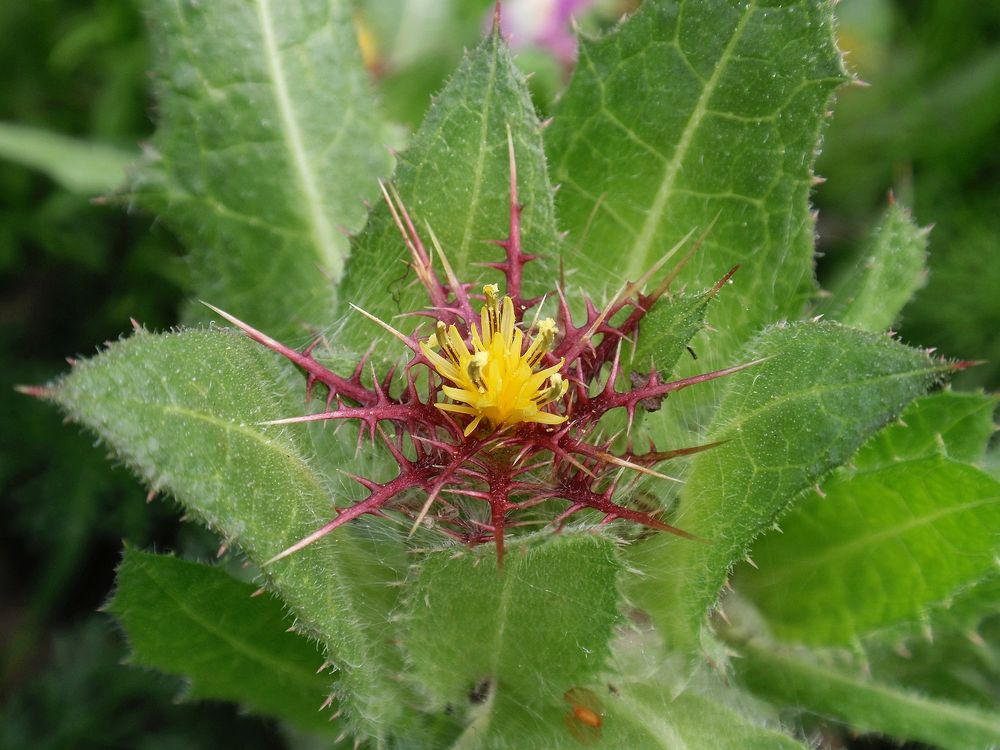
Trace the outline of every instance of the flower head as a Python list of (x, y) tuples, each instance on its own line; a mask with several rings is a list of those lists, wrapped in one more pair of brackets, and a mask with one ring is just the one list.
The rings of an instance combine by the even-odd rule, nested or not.
[[(557, 316), (525, 324), (525, 312), (540, 305), (541, 299), (524, 299), (521, 286), (523, 267), (535, 258), (522, 251), (514, 149), (510, 138), (510, 218), (508, 238), (497, 243), (505, 250), (505, 261), (486, 264), (506, 276), (506, 294), (495, 284), (485, 284), (478, 314), (466, 284), (458, 280), (435, 236), (429, 233), (445, 279), (440, 278), (406, 208), (392, 187), (383, 185), (383, 197), (410, 253), (411, 265), (431, 304), (423, 314), (436, 320), (435, 332), (429, 338), (403, 333), (358, 308), (361, 313), (396, 336), (412, 353), (396, 382), (394, 368), (381, 378), (366, 378), (364, 357), (349, 377), (336, 374), (315, 360), (312, 346), (297, 352), (222, 311), (215, 310), (255, 340), (284, 356), (307, 372), (307, 393), (319, 382), (327, 387), (327, 409), (321, 413), (276, 420), (274, 425), (329, 420), (354, 420), (362, 426), (358, 437), (379, 438), (398, 466), (397, 476), (385, 483), (351, 475), (369, 492), (363, 499), (341, 510), (326, 524), (274, 556), (267, 564), (288, 556), (363, 514), (384, 516), (391, 510), (413, 518), (413, 529), (428, 519), (436, 529), (466, 544), (494, 542), (501, 564), (506, 530), (524, 523), (517, 518), (532, 507), (559, 530), (575, 513), (596, 512), (599, 526), (621, 519), (693, 539), (691, 535), (660, 520), (657, 514), (628, 507), (629, 492), (641, 474), (678, 481), (654, 468), (668, 460), (714, 447), (710, 444), (663, 450), (634, 451), (630, 437), (624, 450), (614, 452), (615, 437), (603, 434), (602, 418), (621, 409), (629, 432), (637, 409), (655, 409), (669, 393), (752, 366), (753, 362), (666, 383), (655, 368), (645, 377), (632, 372), (625, 390), (619, 390), (621, 344), (635, 337), (647, 313), (668, 288), (680, 265), (648, 295), (640, 290), (690, 237), (686, 237), (641, 279), (627, 285), (601, 309), (586, 300), (586, 320), (576, 325), (562, 289), (557, 289)], [(419, 369), (428, 371), (427, 390), (417, 387)], [(711, 290), (718, 292), (732, 271)]]
[(508, 295), (499, 300), (499, 287), (491, 283), (483, 287), (485, 303), (481, 310), (482, 333), (471, 323), (471, 352), (455, 326), (438, 321), (435, 336), (420, 345), (423, 353), (442, 377), (452, 384), (442, 386), (442, 390), (454, 403), (436, 403), (437, 409), (472, 416), (463, 433), (468, 437), (484, 419), (493, 428), (527, 422), (553, 425), (565, 422), (567, 417), (543, 409), (548, 405), (563, 398), (570, 384), (559, 373), (565, 361), (537, 370), (542, 359), (552, 348), (556, 326), (552, 318), (539, 321), (533, 340), (526, 346), (525, 335), (517, 326), (512, 299)]

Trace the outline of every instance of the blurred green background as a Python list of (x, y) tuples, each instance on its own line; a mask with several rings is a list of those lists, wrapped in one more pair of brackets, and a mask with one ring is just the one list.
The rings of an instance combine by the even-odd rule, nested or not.
[[(144, 490), (80, 430), (64, 426), (55, 410), (13, 391), (14, 384), (44, 382), (66, 370), (65, 357), (93, 355), (100, 343), (129, 331), (131, 316), (155, 331), (173, 325), (184, 296), (186, 269), (181, 247), (151, 216), (131, 215), (122, 202), (92, 200), (111, 191), (154, 128), (155, 108), (149, 97), (150, 56), (141, 15), (133, 4), (116, 1), (40, 0), (0, 4), (0, 215), (0, 510), (3, 514), (0, 594), (0, 746), (6, 748), (284, 747), (292, 740), (280, 727), (225, 705), (176, 704), (180, 681), (121, 665), (126, 648), (112, 620), (96, 611), (111, 589), (123, 539), (140, 547), (179, 551), (191, 558), (209, 559), (216, 545), (208, 533), (180, 522), (170, 500), (146, 503)], [(840, 94), (816, 171), (829, 180), (816, 191), (821, 282), (855, 259), (852, 255), (892, 189), (923, 224), (934, 223), (928, 284), (903, 314), (902, 338), (955, 357), (989, 361), (962, 374), (958, 387), (996, 389), (1000, 378), (1000, 4), (946, 0), (843, 0), (838, 6), (841, 40), (851, 67), (870, 87), (849, 87)], [(358, 0), (357, 25), (387, 116), (398, 123), (401, 144), (466, 46), (474, 43), (489, 16), (489, 0)], [(520, 65), (529, 73), (538, 108), (548, 110), (569, 70), (565, 50), (540, 39), (545, 20), (529, 3), (510, 1)], [(636, 3), (607, 0), (582, 10), (581, 25), (592, 30), (606, 26)]]

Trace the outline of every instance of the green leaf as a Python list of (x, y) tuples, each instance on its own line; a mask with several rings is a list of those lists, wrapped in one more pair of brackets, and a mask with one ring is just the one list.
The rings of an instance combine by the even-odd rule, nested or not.
[(763, 362), (732, 377), (707, 438), (724, 444), (696, 456), (682, 494), (675, 524), (707, 541), (699, 543), (658, 534), (635, 548), (636, 560), (647, 573), (636, 594), (661, 628), (669, 647), (694, 649), (699, 625), (714, 602), (733, 564), (745, 556), (753, 540), (773, 525), (781, 513), (803, 492), (827, 472), (844, 462), (867, 436), (901, 412), (904, 406), (945, 373), (948, 367), (883, 335), (868, 334), (830, 323), (803, 323), (768, 328), (750, 345), (745, 360), (768, 358)]
[(1000, 484), (979, 470), (938, 456), (904, 461), (884, 468), (839, 475), (824, 485), (825, 498), (814, 493), (782, 521), (783, 534), (770, 534), (756, 545), (752, 554), (758, 568), (738, 578), (739, 590), (747, 594), (766, 617), (774, 633), (783, 639), (816, 644), (847, 644), (871, 630), (922, 617), (930, 605), (942, 602), (962, 587), (975, 583), (994, 568), (1000, 530)]
[[(614, 683), (594, 685), (586, 689), (601, 715), (602, 723), (599, 734), (566, 717), (572, 706), (567, 700), (528, 706), (505, 703), (495, 709), (495, 716), (484, 736), (477, 733), (474, 742), (453, 744), (454, 750), (473, 748), (484, 750), (521, 750), (525, 748), (544, 748), (548, 750), (573, 750), (588, 744), (600, 747), (651, 750), (682, 748), (689, 750), (804, 750), (804, 745), (779, 731), (753, 722), (722, 703), (689, 690), (674, 698), (662, 683), (648, 680), (643, 682)], [(531, 720), (524, 718), (530, 709)], [(572, 731), (568, 725), (579, 727)]]
[[(743, 570), (737, 586), (755, 602), (781, 637), (815, 643), (846, 643), (870, 630), (906, 620), (927, 619), (933, 606), (946, 603), (979, 580), (991, 569), (1000, 517), (988, 497), (1000, 495), (1000, 485), (977, 469), (957, 462), (981, 459), (993, 428), (992, 415), (997, 398), (981, 394), (944, 392), (917, 399), (904, 411), (899, 421), (883, 429), (864, 445), (851, 461), (852, 471), (841, 470), (823, 485), (823, 498), (814, 491), (781, 522), (785, 534), (765, 536), (751, 553), (760, 570)], [(801, 597), (788, 593), (794, 590), (805, 592)]]
[(690, 230), (712, 228), (704, 244), (680, 277), (696, 289), (713, 285), (736, 263), (744, 264), (735, 284), (712, 310), (708, 320), (719, 330), (705, 356), (709, 369), (730, 357), (741, 342), (766, 323), (785, 316), (797, 317), (812, 291), (813, 225), (807, 205), (818, 135), (831, 93), (846, 77), (832, 34), (831, 4), (823, 0), (759, 2), (647, 0), (632, 18), (602, 38), (582, 41), (574, 78), (556, 107), (552, 126), (546, 132), (546, 146), (560, 190), (557, 196), (558, 216), (579, 242), (590, 215), (594, 216), (580, 256), (569, 259), (568, 267), (576, 267), (579, 283), (594, 290), (608, 286), (608, 273), (634, 280)]
[[(606, 721), (607, 730), (605, 736), (609, 747), (632, 748), (649, 748), (682, 747), (694, 750), (804, 750), (805, 746), (791, 737), (773, 729), (756, 725), (725, 705), (689, 690), (674, 698), (658, 684), (628, 684), (618, 688), (619, 697), (607, 701), (610, 714)], [(619, 725), (619, 718), (632, 724)]]
[(331, 689), (330, 676), (316, 672), (323, 659), (315, 646), (299, 636), (286, 632), (289, 623), (285, 610), (277, 600), (264, 596), (251, 598), (255, 587), (232, 578), (223, 570), (167, 556), (127, 549), (118, 573), (117, 590), (106, 608), (117, 616), (127, 630), (133, 651), (130, 662), (189, 678), (185, 697), (193, 699), (219, 699), (239, 702), (255, 712), (282, 718), (308, 730), (339, 733), (341, 729), (329, 721), (329, 714), (316, 710)]
[[(464, 58), (459, 68), (438, 97), (408, 150), (399, 156), (393, 182), (427, 246), (431, 247), (427, 225), (433, 230), (459, 279), (475, 284), (499, 280), (495, 271), (485, 271), (475, 264), (503, 259), (502, 251), (488, 243), (508, 236), (509, 208), (508, 127), (516, 153), (523, 242), (526, 252), (543, 256), (526, 268), (527, 295), (549, 292), (554, 288), (554, 251), (559, 243), (541, 139), (541, 129), (522, 76), (514, 66), (504, 40), (494, 32)], [(342, 297), (344, 302), (353, 302), (385, 320), (399, 313), (427, 307), (426, 296), (403, 263), (410, 256), (385, 204), (381, 201), (372, 213), (366, 231), (355, 243)], [(363, 350), (380, 331), (365, 323), (343, 333)], [(441, 266), (435, 262), (436, 272), (443, 277)]]
[[(511, 545), (505, 554), (503, 571), (498, 571), (492, 545), (465, 554), (445, 551), (432, 554), (422, 566), (407, 609), (406, 649), (414, 674), (437, 705), (468, 706), (470, 691), (485, 682), (491, 703), (499, 696), (523, 707), (558, 700), (573, 685), (585, 682), (603, 668), (613, 627), (619, 619), (617, 578), (620, 568), (614, 543), (608, 538), (591, 534), (565, 535)], [(480, 716), (477, 725), (482, 732), (487, 722)]]
[(862, 447), (852, 461), (853, 466), (863, 470), (890, 465), (894, 462), (940, 454), (961, 462), (976, 463), (983, 459), (989, 439), (995, 430), (993, 414), (998, 402), (997, 396), (973, 393), (944, 391), (915, 400), (902, 414), (898, 423), (887, 426)]
[(927, 236), (930, 229), (918, 227), (907, 209), (892, 201), (863, 247), (857, 264), (834, 288), (831, 296), (817, 307), (817, 311), (846, 325), (872, 331), (886, 330), (897, 320), (902, 309), (926, 280)]
[[(73, 418), (99, 434), (129, 466), (156, 489), (169, 490), (191, 514), (237, 545), (259, 565), (331, 518), (334, 503), (345, 504), (358, 495), (353, 483), (331, 481), (315, 469), (309, 457), (312, 448), (303, 431), (260, 423), (302, 412), (300, 384), (294, 388), (287, 369), (276, 356), (242, 336), (216, 330), (153, 335), (141, 333), (114, 344), (96, 358), (79, 363), (70, 374), (52, 386), (50, 394)], [(270, 584), (297, 616), (299, 629), (322, 640), (332, 659), (341, 666), (346, 707), (360, 730), (377, 736), (400, 717), (407, 702), (400, 697), (401, 686), (388, 676), (398, 665), (388, 618), (399, 590), (389, 585), (402, 577), (402, 549), (378, 523), (351, 525), (265, 570)], [(354, 449), (339, 442), (343, 464)], [(369, 472), (362, 460), (354, 463), (361, 474)]]
[(942, 700), (931, 699), (899, 688), (845, 672), (835, 666), (823, 664), (797, 651), (749, 645), (743, 649), (742, 657), (733, 662), (742, 680), (755, 692), (777, 703), (841, 720), (858, 732), (879, 732), (896, 738), (926, 742), (947, 750), (981, 750), (993, 746), (1000, 735), (1000, 714), (985, 711)]
[(106, 193), (118, 187), (124, 180), (126, 166), (135, 159), (136, 155), (110, 146), (68, 137), (36, 128), (0, 122), (0, 157), (43, 172), (71, 192), (89, 195)]
[(648, 374), (654, 366), (665, 379), (673, 371), (691, 340), (704, 326), (708, 307), (714, 296), (713, 292), (698, 294), (680, 294), (660, 299), (647, 314), (641, 325), (636, 347), (630, 363), (630, 369), (638, 373)]
[(191, 249), (197, 294), (276, 336), (301, 331), (302, 322), (325, 324), (333, 317), (335, 280), (340, 278), (349, 246), (345, 232), (360, 230), (365, 216), (363, 201), (377, 194), (376, 176), (388, 173), (390, 160), (350, 20), (350, 6), (345, 0), (281, 3), (274, 0), (221, 0), (210, 3), (146, 1), (157, 59), (159, 125), (151, 155), (132, 186), (133, 197), (146, 209), (162, 215)]
[[(519, 750), (523, 748), (570, 749), (583, 745), (640, 750), (684, 748), (691, 750), (743, 750), (747, 748), (801, 750), (804, 746), (780, 731), (773, 708), (746, 692), (722, 681), (713, 673), (702, 673), (690, 677), (657, 647), (653, 632), (630, 629), (615, 640), (610, 661), (598, 680), (574, 684), (526, 703), (509, 693), (499, 693), (488, 707), (470, 708), (471, 722), (453, 749)], [(599, 731), (580, 722), (571, 712), (578, 705), (590, 709), (601, 716)]]
[(879, 634), (864, 641), (864, 659), (874, 679), (900, 684), (928, 695), (948, 700), (975, 704), (987, 710), (995, 710), (1000, 703), (1000, 577), (995, 570), (990, 576), (959, 594), (947, 608), (941, 607), (932, 612), (925, 623), (901, 639), (897, 633)]

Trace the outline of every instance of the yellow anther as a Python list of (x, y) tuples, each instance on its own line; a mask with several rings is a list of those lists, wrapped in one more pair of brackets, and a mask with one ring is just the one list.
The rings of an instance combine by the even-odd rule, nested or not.
[(473, 384), (476, 385), (480, 393), (485, 392), (486, 386), (482, 376), (489, 359), (489, 355), (484, 351), (479, 351), (470, 358), (466, 367), (466, 371)]
[(537, 332), (531, 345), (524, 356), (533, 367), (542, 356), (552, 350), (557, 328), (555, 322), (549, 317), (538, 322), (537, 327)]
[(537, 404), (541, 406), (560, 399), (564, 396), (568, 388), (569, 383), (563, 379), (560, 374), (556, 373), (549, 378), (549, 387), (543, 391), (539, 392), (535, 399)]

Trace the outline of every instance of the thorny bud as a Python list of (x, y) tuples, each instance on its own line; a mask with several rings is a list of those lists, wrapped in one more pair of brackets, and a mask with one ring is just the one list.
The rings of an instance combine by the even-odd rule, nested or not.
[[(483, 286), (483, 303), (477, 314), (467, 284), (458, 280), (433, 232), (430, 237), (446, 278), (442, 282), (404, 204), (391, 186), (381, 185), (391, 214), (410, 253), (412, 267), (428, 295), (430, 306), (424, 314), (437, 319), (434, 334), (426, 339), (404, 334), (365, 312), (360, 312), (392, 333), (413, 352), (398, 388), (392, 388), (395, 370), (364, 383), (365, 357), (348, 377), (337, 375), (314, 360), (312, 346), (296, 352), (222, 311), (215, 310), (261, 344), (281, 354), (306, 371), (309, 391), (318, 381), (329, 389), (326, 412), (275, 421), (279, 424), (332, 420), (357, 420), (374, 442), (377, 434), (399, 466), (396, 477), (385, 483), (354, 477), (369, 493), (366, 498), (342, 510), (328, 523), (269, 560), (267, 565), (290, 555), (363, 514), (384, 515), (389, 509), (412, 517), (414, 530), (429, 516), (437, 529), (466, 545), (494, 541), (501, 566), (506, 528), (519, 525), (517, 513), (556, 500), (570, 504), (548, 521), (560, 529), (571, 515), (587, 509), (598, 512), (601, 526), (620, 518), (692, 539), (692, 535), (618, 501), (639, 473), (669, 479), (652, 468), (667, 460), (710, 448), (715, 444), (634, 453), (631, 444), (619, 455), (612, 454), (613, 437), (604, 436), (598, 422), (608, 412), (623, 409), (630, 430), (636, 410), (658, 404), (667, 394), (750, 367), (753, 362), (666, 383), (654, 368), (648, 376), (631, 378), (627, 389), (619, 392), (621, 342), (634, 339), (647, 312), (666, 291), (679, 266), (648, 295), (640, 290), (691, 237), (691, 233), (638, 281), (625, 286), (602, 310), (584, 299), (588, 319), (578, 326), (573, 323), (564, 289), (557, 289), (557, 320), (543, 319), (526, 326), (523, 315), (541, 301), (522, 297), (522, 270), (534, 257), (523, 253), (513, 143), (508, 137), (510, 164), (510, 219), (508, 239), (496, 243), (505, 250), (505, 261), (487, 264), (506, 276), (505, 295), (496, 283)], [(427, 394), (417, 392), (417, 367), (429, 370)], [(485, 503), (489, 516), (478, 513), (477, 503)]]

